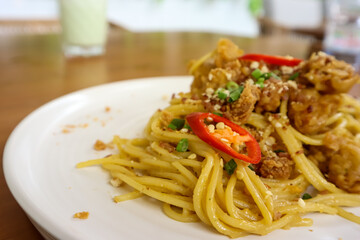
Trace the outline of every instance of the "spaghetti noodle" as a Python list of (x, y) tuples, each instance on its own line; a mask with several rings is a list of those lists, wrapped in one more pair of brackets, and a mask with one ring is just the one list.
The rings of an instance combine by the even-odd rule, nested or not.
[[(359, 174), (360, 144), (360, 104), (356, 99), (333, 88), (340, 80), (331, 80), (333, 85), (324, 89), (321, 75), (309, 75), (316, 67), (317, 73), (330, 70), (335, 74), (349, 75), (344, 81), (352, 77), (352, 85), (359, 79), (350, 72), (348, 65), (341, 69), (341, 63), (327, 55), (319, 54), (295, 66), (279, 65), (279, 57), (274, 64), (268, 58), (253, 60), (239, 57), (242, 53), (237, 47), (227, 40), (221, 40), (217, 49), (192, 64), (190, 68), (194, 78), (191, 93), (181, 93), (170, 101), (170, 106), (154, 113), (145, 127), (145, 138), (124, 139), (114, 135), (113, 142), (117, 147), (119, 153), (99, 159), (91, 160), (77, 164), (78, 168), (99, 165), (106, 169), (117, 184), (123, 183), (131, 187), (134, 191), (113, 198), (117, 202), (138, 198), (146, 195), (163, 202), (163, 212), (171, 218), (183, 222), (200, 221), (214, 228), (219, 232), (232, 238), (253, 234), (264, 235), (278, 229), (312, 225), (312, 219), (302, 217), (305, 213), (316, 212), (337, 215), (360, 224), (360, 218), (342, 208), (349, 206), (360, 206)], [(195, 112), (215, 112), (239, 124), (258, 140), (262, 155), (260, 163), (253, 165), (237, 159), (234, 173), (224, 170), (232, 157), (200, 139), (187, 124), (186, 117)], [(344, 165), (356, 168), (355, 180), (337, 170), (338, 155), (344, 151), (349, 151), (342, 161)], [(337, 109), (320, 109), (324, 100), (330, 105), (335, 104)], [(232, 99), (231, 93), (242, 89), (237, 99)], [(184, 138), (187, 144), (180, 151), (178, 147)], [(247, 148), (244, 144), (236, 149), (245, 153)], [(180, 124), (169, 126), (173, 119), (177, 119)], [(331, 150), (333, 159), (323, 152)], [(311, 195), (307, 193), (310, 185), (314, 189)], [(319, 123), (312, 127), (314, 116)], [(229, 88), (229, 82), (236, 83), (234, 88)], [(212, 124), (211, 119), (206, 119), (208, 126)]]

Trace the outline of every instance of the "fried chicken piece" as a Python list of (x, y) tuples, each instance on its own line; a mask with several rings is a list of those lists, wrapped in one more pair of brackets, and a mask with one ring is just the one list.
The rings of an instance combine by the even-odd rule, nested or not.
[[(216, 89), (221, 86), (223, 86), (229, 81), (235, 81), (239, 82), (238, 79), (244, 76), (244, 71), (238, 59), (243, 53), (234, 43), (227, 39), (221, 39), (218, 43), (216, 49), (208, 59), (204, 60), (192, 73), (194, 79), (191, 85), (191, 93), (199, 97), (209, 88)], [(198, 64), (196, 60), (193, 60), (190, 64), (190, 69), (194, 64)]]
[(341, 102), (341, 97), (338, 95), (320, 95), (315, 89), (311, 88), (309, 89), (299, 89), (292, 94), (290, 96), (289, 113), (289, 117), (296, 129), (305, 134), (315, 134), (323, 132), (325, 129), (326, 120), (334, 114), (335, 114)]
[(260, 113), (264, 111), (268, 111), (273, 112), (277, 110), (281, 103), (281, 101), (285, 96), (287, 92), (288, 88), (288, 87), (283, 84), (282, 80), (272, 78), (268, 80), (267, 79), (264, 89), (262, 89), (259, 102), (257, 104), (256, 108), (256, 112)]
[(289, 154), (285, 153), (280, 154), (280, 155), (275, 157), (271, 156), (264, 157), (261, 161), (260, 164), (256, 165), (256, 170), (257, 174), (261, 176), (261, 177), (275, 179), (289, 179), (293, 171), (294, 167), (294, 163)]
[(226, 105), (226, 109), (224, 112), (225, 116), (231, 120), (239, 124), (246, 122), (246, 121), (255, 108), (255, 105), (259, 98), (260, 92), (259, 88), (250, 81), (246, 81), (243, 92), (241, 94), (239, 99), (232, 103)]
[(354, 193), (360, 193), (360, 147), (352, 144), (341, 145), (341, 149), (331, 156), (329, 164), (329, 170), (328, 177), (330, 181), (340, 188), (349, 192)]
[(303, 80), (307, 81), (313, 85), (316, 90), (323, 93), (346, 93), (352, 88), (354, 84), (360, 80), (360, 76), (356, 73), (353, 67), (349, 64), (343, 61), (335, 59), (335, 57), (326, 54), (322, 52), (317, 53), (313, 53), (308, 61), (301, 64), (302, 69), (302, 73), (300, 75)]
[(360, 146), (354, 141), (349, 132), (339, 130), (327, 133), (323, 140), (324, 146), (310, 146), (309, 159), (311, 160), (316, 164), (327, 179), (338, 187), (346, 191), (354, 193), (360, 193)]

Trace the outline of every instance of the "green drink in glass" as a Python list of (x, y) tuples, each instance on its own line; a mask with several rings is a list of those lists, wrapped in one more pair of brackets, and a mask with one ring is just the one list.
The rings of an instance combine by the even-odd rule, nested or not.
[(60, 14), (60, 18), (62, 29), (63, 48), (65, 56), (69, 57), (82, 56), (94, 56), (103, 54), (105, 50), (105, 45), (108, 25), (106, 13), (107, 5), (107, 0), (59, 0)]

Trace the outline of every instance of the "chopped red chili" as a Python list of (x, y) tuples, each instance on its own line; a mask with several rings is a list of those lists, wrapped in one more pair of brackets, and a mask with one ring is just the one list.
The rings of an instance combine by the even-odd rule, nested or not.
[[(210, 113), (194, 112), (196, 113), (189, 114), (186, 119), (192, 130), (199, 138), (211, 146), (231, 156), (236, 159), (242, 160), (246, 162), (255, 164), (259, 162), (261, 158), (261, 151), (259, 145), (254, 137), (247, 131), (238, 125), (227, 119), (217, 115)], [(205, 121), (206, 120), (207, 122), (210, 118), (214, 123), (224, 123), (225, 128), (218, 130), (220, 129), (214, 129), (214, 131), (211, 131)], [(239, 145), (243, 143), (245, 143), (247, 150), (247, 155), (240, 153), (234, 149), (234, 145)]]
[(258, 61), (262, 61), (266, 63), (271, 64), (283, 66), (297, 66), (303, 60), (295, 58), (290, 58), (279, 56), (275, 56), (260, 54), (246, 54), (238, 58), (242, 60)]

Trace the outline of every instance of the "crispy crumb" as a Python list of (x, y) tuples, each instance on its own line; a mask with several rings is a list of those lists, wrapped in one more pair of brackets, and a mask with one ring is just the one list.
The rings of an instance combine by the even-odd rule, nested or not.
[(105, 107), (105, 112), (110, 112), (111, 110), (112, 109), (108, 106)]
[(313, 229), (309, 229), (310, 232), (313, 232)]
[(84, 219), (88, 219), (89, 215), (89, 212), (85, 211), (81, 212), (78, 212), (73, 215), (73, 218)]
[(71, 132), (70, 131), (70, 130), (65, 128), (63, 130), (62, 128), (62, 133), (66, 134)]
[(113, 178), (110, 180), (110, 184), (115, 187), (117, 187), (121, 186), (122, 182), (123, 181), (117, 178)]
[(167, 101), (169, 100), (169, 96), (165, 94), (166, 95), (162, 95), (162, 100)]
[(304, 200), (301, 198), (299, 198), (298, 201), (298, 205), (303, 208), (305, 208), (306, 204)]
[(81, 128), (86, 128), (90, 125), (88, 123), (85, 123), (77, 125)]
[(94, 147), (94, 149), (98, 151), (105, 150), (107, 146), (104, 142), (100, 140), (96, 140), (96, 141), (93, 147)]

